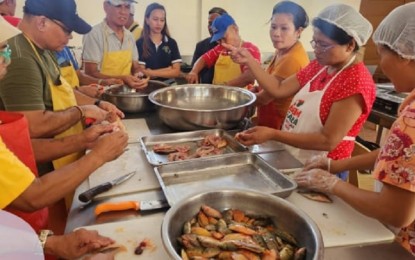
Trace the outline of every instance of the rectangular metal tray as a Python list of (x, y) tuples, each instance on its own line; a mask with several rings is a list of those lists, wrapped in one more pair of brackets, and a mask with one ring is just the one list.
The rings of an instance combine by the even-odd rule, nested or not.
[(141, 145), (149, 163), (154, 166), (165, 164), (177, 163), (179, 161), (169, 162), (167, 158), (168, 156), (163, 154), (159, 154), (154, 152), (152, 147), (157, 144), (184, 145), (190, 145), (190, 153), (194, 153), (197, 148), (197, 143), (201, 141), (208, 135), (212, 135), (219, 136), (226, 139), (228, 144), (224, 149), (225, 149), (223, 154), (200, 158), (192, 158), (183, 161), (189, 161), (205, 159), (207, 158), (221, 156), (225, 154), (244, 152), (249, 149), (238, 142), (229, 134), (225, 131), (221, 129), (213, 129), (211, 130), (206, 130), (165, 134), (146, 136), (140, 138)]
[(193, 193), (206, 191), (219, 188), (235, 188), (253, 190), (275, 195), (282, 197), (288, 197), (297, 186), (295, 182), (271, 166), (258, 156), (247, 152), (243, 153), (223, 155), (222, 157), (208, 158), (196, 161), (178, 162), (174, 164), (161, 165), (154, 168), (156, 175), (158, 179), (170, 206), (173, 205), (181, 199)]

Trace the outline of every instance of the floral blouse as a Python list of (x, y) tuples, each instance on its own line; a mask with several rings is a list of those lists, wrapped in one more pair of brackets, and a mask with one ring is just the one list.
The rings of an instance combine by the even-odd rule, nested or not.
[[(385, 144), (379, 154), (373, 175), (376, 180), (393, 185), (411, 192), (415, 192), (415, 117), (415, 92), (414, 90), (401, 105), (399, 116), (392, 126)], [(415, 255), (415, 220), (408, 226), (401, 229), (396, 238), (408, 251)]]

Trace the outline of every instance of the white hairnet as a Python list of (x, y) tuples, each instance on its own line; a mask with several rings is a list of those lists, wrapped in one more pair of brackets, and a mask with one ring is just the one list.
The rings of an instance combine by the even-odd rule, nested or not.
[(373, 28), (369, 21), (365, 18), (356, 10), (352, 7), (348, 5), (342, 4), (334, 4), (327, 7), (320, 12), (316, 17), (336, 26), (341, 29), (345, 31), (349, 36), (353, 37), (359, 47), (365, 44), (369, 38), (373, 30)]
[(389, 47), (397, 53), (404, 58), (414, 60), (415, 58), (415, 2), (402, 5), (396, 8), (384, 18), (376, 30), (373, 36), (373, 41), (377, 44), (383, 44)]

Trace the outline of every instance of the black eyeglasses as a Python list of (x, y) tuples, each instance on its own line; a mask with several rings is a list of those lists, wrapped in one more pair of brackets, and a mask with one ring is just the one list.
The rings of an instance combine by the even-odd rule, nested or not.
[(63, 30), (65, 34), (69, 36), (73, 31), (68, 29), (68, 28), (56, 20), (52, 19), (48, 19), (57, 25)]

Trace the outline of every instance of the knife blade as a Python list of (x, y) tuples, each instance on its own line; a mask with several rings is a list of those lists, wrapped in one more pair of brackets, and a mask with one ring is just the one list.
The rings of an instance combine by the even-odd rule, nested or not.
[(106, 212), (115, 211), (129, 210), (131, 209), (139, 211), (142, 211), (158, 209), (168, 207), (169, 205), (166, 200), (145, 200), (143, 201), (132, 201), (114, 202), (102, 203), (96, 206), (95, 211), (95, 215), (97, 216), (102, 213)]
[(93, 197), (97, 196), (97, 195), (109, 190), (113, 187), (122, 183), (126, 181), (132, 177), (136, 172), (137, 171), (134, 171), (127, 174), (117, 178), (109, 182), (104, 183), (94, 187), (80, 194), (79, 193), (78, 199), (82, 202), (87, 202), (93, 199)]

